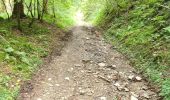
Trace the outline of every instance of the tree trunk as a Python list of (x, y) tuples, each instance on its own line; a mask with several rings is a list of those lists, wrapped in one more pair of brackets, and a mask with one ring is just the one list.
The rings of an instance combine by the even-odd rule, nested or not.
[(43, 9), (44, 13), (46, 13), (47, 15), (48, 11), (48, 0), (43, 0)]
[(12, 18), (17, 18), (18, 14), (20, 17), (21, 18), (27, 17), (26, 16), (24, 13), (24, 9), (23, 0), (17, 1), (19, 0), (14, 0), (14, 6), (12, 14)]
[(48, 13), (48, 9), (47, 6), (48, 0), (43, 0), (43, 6), (42, 10), (41, 19), (39, 20), (43, 21), (44, 14), (47, 14)]
[(41, 13), (40, 8), (40, 4), (39, 0), (37, 0), (37, 8), (38, 20), (42, 19), (41, 18)]

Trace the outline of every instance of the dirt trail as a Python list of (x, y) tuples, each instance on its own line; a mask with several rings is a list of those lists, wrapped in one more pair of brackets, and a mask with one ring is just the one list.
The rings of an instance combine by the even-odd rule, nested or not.
[(118, 52), (112, 49), (112, 46), (104, 42), (103, 37), (97, 37), (91, 30), (91, 28), (85, 27), (75, 27), (72, 31), (73, 35), (67, 44), (63, 49), (60, 56), (53, 58), (51, 62), (47, 65), (40, 69), (37, 75), (34, 77), (32, 82), (29, 84), (33, 86), (32, 91), (21, 91), (20, 100), (158, 100), (158, 97), (156, 93), (152, 91), (152, 88), (148, 87), (148, 83), (143, 80), (141, 76), (136, 73), (134, 68), (130, 66), (128, 61)]

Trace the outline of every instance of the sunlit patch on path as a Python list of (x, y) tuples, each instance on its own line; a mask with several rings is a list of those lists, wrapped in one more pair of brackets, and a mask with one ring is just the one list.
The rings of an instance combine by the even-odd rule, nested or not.
[(76, 13), (75, 17), (74, 18), (76, 22), (76, 25), (79, 26), (91, 26), (91, 24), (87, 22), (85, 22), (84, 14), (80, 11), (82, 10), (78, 10)]

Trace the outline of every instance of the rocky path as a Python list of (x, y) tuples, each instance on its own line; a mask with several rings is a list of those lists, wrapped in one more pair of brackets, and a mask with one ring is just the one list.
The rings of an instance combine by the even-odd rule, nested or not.
[(137, 74), (134, 68), (130, 66), (128, 61), (118, 52), (112, 48), (112, 46), (106, 43), (100, 36), (98, 37), (92, 32), (90, 28), (84, 27), (75, 27), (72, 31), (73, 35), (67, 44), (63, 49), (61, 55), (56, 57), (46, 66), (41, 69), (35, 77), (34, 81), (29, 84), (33, 85), (32, 91), (22, 92), (21, 91), (20, 100), (158, 100), (158, 97), (156, 93), (152, 91), (152, 88), (148, 87), (148, 83), (144, 81), (141, 76)]

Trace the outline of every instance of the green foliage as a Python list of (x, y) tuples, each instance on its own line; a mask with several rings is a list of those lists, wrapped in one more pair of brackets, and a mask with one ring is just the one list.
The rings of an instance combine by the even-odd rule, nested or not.
[[(131, 59), (132, 63), (139, 71), (143, 72), (146, 77), (151, 81), (161, 86), (161, 96), (164, 96), (164, 100), (168, 100), (170, 99), (169, 82), (169, 78), (168, 80), (169, 75), (170, 65), (170, 27), (169, 21), (170, 15), (169, 10), (170, 6), (170, 2), (169, 1), (161, 0), (136, 0), (138, 1), (130, 0), (107, 0), (107, 2), (105, 3), (99, 1), (94, 4), (91, 4), (88, 9), (96, 9), (95, 7), (100, 10), (98, 10), (97, 15), (93, 15), (88, 13), (84, 13), (88, 15), (85, 16), (95, 17), (97, 19), (92, 19), (92, 21), (95, 25), (104, 29), (105, 29), (105, 33), (104, 35), (106, 39), (110, 41), (113, 45), (118, 47), (121, 52), (126, 54)], [(99, 6), (95, 6), (96, 3), (98, 5), (103, 4), (103, 6)]]
[(10, 82), (12, 79), (12, 77), (11, 76), (0, 73), (0, 99), (3, 100), (14, 100), (14, 99), (17, 95), (18, 94), (18, 90), (19, 88), (17, 86), (12, 88), (8, 88), (11, 87), (10, 84), (11, 86)]
[(166, 97), (165, 98), (165, 100), (170, 100), (170, 78), (168, 79), (167, 79), (163, 82), (161, 95), (162, 96)]
[[(56, 0), (54, 1), (49, 1), (48, 6), (49, 10), (48, 8), (48, 14), (45, 15), (44, 19), (49, 22), (52, 23), (56, 24), (59, 27), (65, 29), (63, 28), (67, 28), (73, 26), (75, 24), (74, 17), (74, 16), (76, 12), (76, 5), (74, 8), (75, 2), (74, 0), (68, 0), (64, 1), (60, 0)], [(54, 14), (55, 12), (55, 16), (54, 18)], [(78, 1), (80, 0), (76, 0)], [(53, 11), (54, 9), (54, 13)]]
[[(75, 22), (74, 16), (76, 12), (79, 5), (76, 4), (79, 4), (81, 0), (48, 0), (47, 7), (47, 12), (45, 13), (44, 14), (43, 20), (57, 25), (59, 27), (65, 29), (63, 28), (67, 28), (72, 26), (76, 23)], [(32, 17), (30, 11), (30, 8), (32, 12), (35, 18), (38, 18), (37, 6), (37, 2), (33, 0), (33, 1), (28, 0), (24, 0), (24, 4), (23, 2), (24, 7), (24, 11), (27, 16)], [(4, 19), (8, 18), (5, 8), (3, 4), (2, 5), (0, 0), (0, 18)], [(42, 14), (43, 10), (43, 0), (39, 0), (39, 4), (40, 14)], [(7, 9), (8, 11), (8, 13), (11, 17), (12, 13), (10, 5), (7, 5), (6, 5), (8, 9)], [(6, 1), (7, 3), (8, 4), (9, 1)], [(34, 5), (35, 7), (37, 9), (34, 9)], [(30, 7), (28, 10), (29, 5), (30, 6)], [(10, 4), (13, 5), (13, 3)], [(31, 7), (30, 4), (32, 5)]]
[(170, 26), (167, 27), (163, 29), (167, 32), (167, 36), (168, 35), (170, 34)]
[(1, 22), (0, 29), (0, 69), (1, 67), (0, 76), (0, 100), (13, 100), (17, 96), (18, 92), (21, 82), (21, 80), (24, 81), (30, 79), (32, 73), (36, 70), (37, 66), (41, 64), (42, 62), (40, 58), (48, 55), (49, 49), (48, 51), (50, 40), (50, 35), (51, 35), (47, 28), (40, 24), (36, 23), (33, 26), (33, 28), (27, 28), (29, 20), (24, 20), (23, 26), (22, 28), (23, 32), (22, 33), (15, 30), (16, 21), (10, 20), (12, 21), (5, 21)]
[[(81, 8), (85, 16), (86, 21), (91, 21), (95, 19), (96, 19), (96, 15), (98, 15), (102, 7), (103, 9), (105, 2), (105, 0), (83, 0), (81, 4), (81, 6), (80, 10)], [(101, 2), (104, 4), (99, 3), (97, 2)]]

